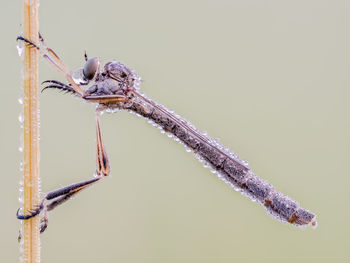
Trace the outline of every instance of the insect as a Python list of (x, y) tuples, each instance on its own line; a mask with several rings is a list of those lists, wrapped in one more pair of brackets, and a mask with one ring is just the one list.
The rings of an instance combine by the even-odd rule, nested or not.
[[(65, 65), (52, 49), (48, 47), (39, 33), (40, 44), (36, 44), (31, 41), (20, 36), (16, 40), (21, 41), (33, 48), (38, 49), (42, 57), (48, 61), (54, 68), (66, 77), (68, 84), (55, 80), (43, 81), (47, 85), (43, 89), (55, 89), (67, 92), (88, 102), (97, 104), (96, 111), (96, 175), (91, 179), (77, 183), (49, 192), (35, 209), (28, 211), (23, 215), (17, 211), (17, 219), (26, 220), (35, 216), (42, 215), (42, 220), (40, 232), (44, 232), (48, 224), (48, 212), (76, 195), (89, 186), (96, 183), (110, 174), (110, 167), (108, 157), (102, 139), (100, 124), (100, 116), (103, 111), (124, 110), (135, 113), (147, 119), (180, 142), (190, 151), (194, 152), (197, 158), (205, 163), (224, 181), (237, 190), (264, 206), (269, 213), (281, 221), (290, 223), (299, 226), (311, 225), (316, 226), (316, 215), (301, 207), (298, 203), (287, 196), (279, 192), (271, 185), (254, 174), (245, 162), (240, 159), (235, 153), (195, 128), (191, 123), (147, 97), (139, 91), (140, 83), (140, 78), (131, 68), (117, 61), (108, 62), (102, 68), (99, 59), (95, 57), (89, 59), (85, 53), (85, 64), (83, 68), (73, 72)], [(86, 89), (82, 89), (91, 83)]]

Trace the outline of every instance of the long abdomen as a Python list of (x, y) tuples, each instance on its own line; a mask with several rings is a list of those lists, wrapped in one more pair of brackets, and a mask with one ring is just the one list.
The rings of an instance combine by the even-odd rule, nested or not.
[(307, 210), (300, 207), (298, 203), (287, 196), (276, 191), (272, 185), (255, 175), (244, 161), (240, 160), (236, 154), (223, 146), (205, 134), (199, 131), (190, 123), (174, 113), (141, 94), (135, 92), (135, 96), (132, 103), (128, 103), (123, 108), (145, 117), (156, 124), (166, 132), (174, 136), (184, 144), (188, 149), (193, 151), (199, 160), (203, 161), (206, 165), (210, 166), (213, 172), (217, 174), (223, 180), (237, 190), (257, 201), (264, 206), (270, 214), (284, 222), (288, 222), (300, 226), (311, 224), (312, 226), (316, 226), (316, 216)]

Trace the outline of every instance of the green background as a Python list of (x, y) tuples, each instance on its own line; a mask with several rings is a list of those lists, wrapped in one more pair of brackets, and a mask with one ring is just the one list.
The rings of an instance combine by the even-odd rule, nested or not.
[[(299, 201), (302, 206), (318, 215), (318, 229), (301, 229), (281, 223), (266, 214), (263, 208), (235, 191), (218, 179), (179, 144), (163, 135), (144, 120), (125, 112), (102, 116), (102, 129), (111, 164), (111, 176), (51, 213), (48, 230), (42, 235), (42, 262), (236, 262), (350, 262), (349, 156), (350, 104), (350, 1), (319, 0), (287, 1), (223, 1), (42, 1), (40, 5), (40, 29), (47, 42), (72, 69), (82, 66), (84, 49), (91, 56), (99, 56), (104, 63), (115, 58), (134, 68), (143, 79), (142, 90), (150, 97), (181, 115), (238, 153), (240, 157), (248, 160), (254, 172), (271, 183), (280, 191)], [(17, 54), (15, 37), (20, 33), (21, 1), (2, 1), (0, 18), (1, 26), (1, 151), (1, 225), (0, 230), (1, 262), (18, 262), (19, 254), (17, 239), (20, 224), (15, 217), (18, 201), (20, 154), (18, 150), (21, 130), (18, 122), (20, 89), (20, 60)], [(94, 106), (54, 91), (47, 91), (41, 95), (41, 180), (43, 193), (91, 177), (95, 169)], [(40, 80), (52, 79), (65, 80), (42, 59), (40, 65)]]

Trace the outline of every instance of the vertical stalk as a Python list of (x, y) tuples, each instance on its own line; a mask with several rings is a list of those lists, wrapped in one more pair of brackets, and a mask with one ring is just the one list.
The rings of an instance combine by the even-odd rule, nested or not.
[[(25, 212), (35, 208), (39, 203), (39, 193), (40, 189), (39, 172), (39, 111), (38, 88), (38, 50), (37, 50), (26, 45), (25, 50), (23, 63), (24, 69), (23, 90), (24, 90), (23, 104), (24, 122), (23, 126), (24, 130), (24, 145), (23, 149), (24, 153), (23, 174), (23, 206)], [(24, 221), (23, 226), (23, 253), (22, 258), (25, 263), (40, 263), (40, 249), (39, 216)], [(38, 44), (38, 12), (39, 0), (24, 0), (24, 18), (23, 25), (24, 37)]]

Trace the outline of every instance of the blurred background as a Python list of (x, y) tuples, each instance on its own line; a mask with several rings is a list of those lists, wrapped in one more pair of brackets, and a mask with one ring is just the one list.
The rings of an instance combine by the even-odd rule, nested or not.
[[(266, 214), (265, 209), (236, 192), (212, 174), (179, 144), (163, 135), (144, 120), (126, 112), (102, 115), (102, 130), (111, 164), (111, 176), (51, 213), (48, 230), (42, 235), (42, 262), (246, 262), (350, 262), (350, 211), (349, 206), (350, 86), (350, 2), (345, 0), (262, 1), (258, 0), (240, 1), (48, 1), (40, 2), (40, 30), (47, 42), (72, 69), (82, 67), (84, 50), (91, 56), (98, 56), (104, 62), (114, 59), (125, 63), (136, 70), (143, 80), (142, 89), (148, 96), (170, 108), (238, 153), (241, 158), (248, 160), (254, 172), (271, 183), (280, 191), (299, 201), (302, 206), (318, 215), (318, 229), (301, 229), (281, 223)], [(43, 193), (92, 177), (95, 170), (95, 147), (94, 106), (54, 91), (49, 90), (41, 95), (41, 180)], [(2, 262), (17, 262), (19, 257), (17, 238), (20, 223), (15, 217), (18, 201), (20, 154), (18, 150), (21, 131), (18, 118), (21, 108), (18, 102), (20, 95), (20, 59), (17, 54), (15, 37), (19, 34), (23, 1), (3, 1), (1, 11), (1, 56), (0, 71), (2, 76), (1, 129), (1, 205), (2, 211), (0, 240)], [(40, 80), (53, 79), (65, 81), (47, 62), (40, 60)]]

